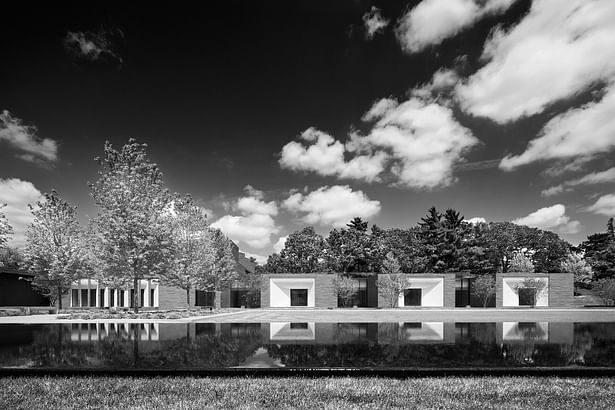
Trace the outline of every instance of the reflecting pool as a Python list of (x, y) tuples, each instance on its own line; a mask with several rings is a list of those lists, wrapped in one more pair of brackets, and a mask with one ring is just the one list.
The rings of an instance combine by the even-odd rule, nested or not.
[(615, 367), (615, 323), (509, 322), (478, 323), (440, 322), (349, 323), (286, 322), (270, 323), (88, 323), (32, 325), (0, 325), (0, 368), (130, 370), (136, 369), (195, 370), (242, 368), (349, 368), (372, 369), (442, 368), (583, 367)]

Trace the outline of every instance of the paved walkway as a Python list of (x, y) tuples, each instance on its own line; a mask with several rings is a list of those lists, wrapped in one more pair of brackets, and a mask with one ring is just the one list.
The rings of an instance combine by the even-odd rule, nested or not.
[(453, 322), (517, 322), (521, 321), (572, 322), (615, 322), (615, 309), (477, 309), (461, 309), (336, 309), (332, 310), (310, 309), (253, 309), (244, 311), (192, 318), (192, 322), (207, 323), (234, 323), (281, 322), (410, 322), (430, 321)]
[[(535, 322), (539, 321), (554, 322), (615, 322), (615, 309), (475, 309), (353, 309), (296, 309), (255, 309), (178, 319), (107, 319), (91, 320), (91, 322), (108, 323), (114, 322), (131, 323), (195, 323), (260, 323), (283, 322), (321, 322), (325, 323), (346, 322), (414, 322), (429, 321), (452, 322), (511, 322), (528, 321)], [(0, 324), (82, 323), (87, 321), (80, 319), (67, 320), (59, 318), (55, 315), (39, 315), (0, 317)]]

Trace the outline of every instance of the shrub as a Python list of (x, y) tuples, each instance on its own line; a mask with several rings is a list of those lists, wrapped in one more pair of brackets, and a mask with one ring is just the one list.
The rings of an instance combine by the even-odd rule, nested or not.
[(472, 286), (472, 293), (479, 298), (480, 298), (483, 303), (483, 307), (486, 308), (490, 298), (495, 295), (496, 291), (496, 281), (493, 275), (488, 274), (484, 274), (479, 276), (474, 279)]

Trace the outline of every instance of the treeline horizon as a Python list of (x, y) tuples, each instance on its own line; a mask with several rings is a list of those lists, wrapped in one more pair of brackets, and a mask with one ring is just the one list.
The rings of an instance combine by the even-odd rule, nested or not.
[(568, 272), (577, 274), (579, 282), (615, 277), (615, 235), (613, 231), (613, 218), (608, 219), (605, 232), (590, 234), (579, 246), (573, 246), (554, 232), (508, 222), (468, 222), (458, 211), (451, 209), (441, 212), (432, 206), (414, 227), (382, 229), (375, 224), (370, 227), (368, 222), (357, 216), (344, 227), (332, 229), (327, 236), (319, 235), (311, 225), (295, 231), (288, 236), (283, 249), (278, 253), (273, 253), (259, 269), (262, 273), (308, 273), (321, 272), (344, 273), (381, 273), (385, 259), (392, 256), (398, 261), (401, 273), (421, 273), (466, 272), (477, 275), (516, 271), (545, 273)]

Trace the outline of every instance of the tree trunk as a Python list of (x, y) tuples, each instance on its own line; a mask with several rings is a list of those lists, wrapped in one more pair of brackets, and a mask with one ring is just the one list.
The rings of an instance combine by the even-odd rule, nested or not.
[(62, 307), (62, 292), (61, 287), (58, 286), (57, 290), (58, 292), (58, 314)]
[(186, 289), (186, 295), (187, 309), (190, 309), (190, 290), (191, 290), (189, 286)]
[(139, 313), (139, 305), (140, 305), (139, 301), (140, 297), (139, 280), (135, 277), (134, 276), (133, 286), (134, 290), (133, 301), (134, 310), (133, 308), (134, 313)]

